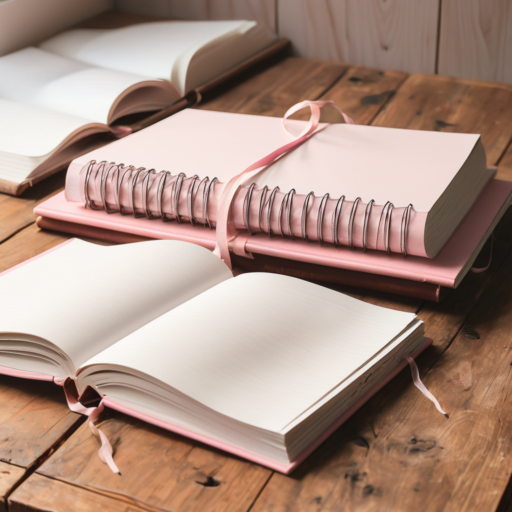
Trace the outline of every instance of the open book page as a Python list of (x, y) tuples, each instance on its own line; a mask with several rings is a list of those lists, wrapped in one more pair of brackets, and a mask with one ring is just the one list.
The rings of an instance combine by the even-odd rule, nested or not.
[[(7, 341), (14, 335), (28, 342), (38, 343), (63, 353), (70, 361), (70, 367), (75, 368), (102, 350), (166, 312), (232, 276), (228, 268), (209, 251), (196, 245), (173, 241), (158, 241), (108, 247), (91, 244), (77, 239), (0, 277), (0, 312), (0, 338)], [(2, 364), (2, 355), (0, 342), (0, 364)]]
[(174, 309), (95, 356), (83, 366), (100, 365), (121, 370), (128, 368), (156, 379), (219, 413), (256, 427), (277, 433), (372, 358), (402, 332), (414, 320), (415, 315), (380, 308), (301, 280), (278, 275), (254, 273), (228, 280)]
[[(79, 135), (83, 136), (87, 135), (86, 126), (90, 133), (108, 131), (105, 125), (93, 123), (86, 119), (35, 106), (7, 100), (0, 97), (0, 178), (15, 182), (22, 182), (34, 168), (58, 148), (73, 140)], [(28, 157), (26, 165), (22, 166), (11, 165), (11, 161), (18, 156)]]
[(152, 103), (139, 105), (139, 109), (155, 110), (178, 99), (179, 95), (168, 82), (148, 79), (142, 76), (90, 66), (74, 60), (54, 54), (38, 48), (28, 48), (0, 58), (0, 75), (10, 79), (0, 81), (0, 97), (19, 102), (34, 105), (67, 114), (81, 117), (88, 120), (107, 124), (112, 121), (116, 106), (121, 96), (141, 86), (164, 89), (158, 93), (167, 95), (163, 102), (152, 99)]
[(48, 51), (92, 65), (144, 76), (170, 80), (183, 96), (186, 92), (186, 78), (188, 66), (194, 55), (208, 44), (213, 44), (225, 38), (242, 33), (255, 25), (255, 22), (237, 21), (162, 21), (135, 25), (116, 29), (76, 29), (65, 32), (42, 43), (40, 47)]

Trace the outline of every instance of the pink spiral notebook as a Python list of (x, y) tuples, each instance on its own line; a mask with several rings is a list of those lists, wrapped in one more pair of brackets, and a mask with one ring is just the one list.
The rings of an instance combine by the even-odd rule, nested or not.
[[(183, 240), (217, 250), (228, 264), (230, 253), (247, 259), (257, 254), (322, 266), (455, 288), (466, 274), (511, 201), (512, 184), (492, 179), (496, 171), (485, 167), (485, 153), (479, 135), (402, 130), (349, 124), (320, 125), (314, 115), (310, 123), (289, 120), (284, 129), (283, 119), (206, 111), (186, 110), (155, 125), (75, 160), (68, 170), (66, 191), (40, 204), (33, 212), (44, 218), (151, 238)], [(303, 102), (316, 108), (318, 102)]]
[(0, 275), (2, 285), (0, 331), (0, 373), (24, 378), (46, 380), (65, 386), (70, 407), (96, 418), (98, 409), (86, 409), (69, 398), (94, 388), (108, 407), (284, 473), (290, 472), (407, 364), (405, 358), (418, 356), (432, 341), (425, 338), (423, 324), (415, 315), (381, 308), (301, 280), (270, 274), (248, 274), (234, 278), (226, 265), (202, 246), (175, 241), (156, 241), (120, 246), (105, 247), (73, 239)]

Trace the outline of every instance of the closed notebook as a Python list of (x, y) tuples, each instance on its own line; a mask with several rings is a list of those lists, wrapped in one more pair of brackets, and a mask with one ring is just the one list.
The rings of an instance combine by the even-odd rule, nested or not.
[[(506, 183), (493, 180), (495, 169), (486, 169), (484, 148), (478, 135), (418, 131), (342, 124), (328, 126), (264, 169), (253, 182), (244, 184), (235, 195), (230, 215), (238, 234), (230, 243), (233, 254), (250, 258), (253, 253), (332, 267), (454, 287), (459, 284), (507, 207), (512, 187)], [(76, 223), (153, 238), (171, 238), (194, 242), (211, 249), (215, 247), (216, 233), (208, 227), (215, 227), (226, 183), (252, 164), (294, 140), (306, 123), (288, 120), (289, 132), (283, 128), (281, 119), (266, 117), (192, 110), (188, 109), (151, 127), (73, 161), (68, 171), (65, 192), (39, 205), (34, 212), (44, 218)]]
[(424, 325), (415, 315), (377, 307), (304, 281), (279, 275), (252, 273), (233, 278), (227, 266), (209, 251), (196, 245), (175, 241), (156, 241), (105, 247), (74, 239), (0, 275), (0, 373), (22, 377), (72, 383), (80, 395), (91, 387), (101, 395), (105, 405), (281, 471), (289, 472), (335, 429), (406, 364), (405, 358), (417, 355), (431, 342), (424, 337)]
[(266, 55), (283, 45), (254, 21), (165, 21), (161, 20), (112, 29), (77, 28), (62, 33), (33, 47), (25, 48), (0, 57), (0, 76), (9, 77), (0, 83), (0, 190), (16, 193), (60, 168), (73, 158), (106, 142), (109, 136), (120, 137), (139, 127), (141, 122), (126, 126), (127, 115), (152, 113), (170, 108), (169, 113), (182, 109), (189, 101), (184, 99), (187, 94), (207, 88), (208, 84), (218, 82), (257, 54)]

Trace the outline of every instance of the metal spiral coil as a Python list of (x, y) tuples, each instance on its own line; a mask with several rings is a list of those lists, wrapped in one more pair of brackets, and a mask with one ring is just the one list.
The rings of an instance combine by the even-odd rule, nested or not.
[[(173, 220), (181, 222), (184, 214), (179, 212), (179, 201), (183, 187), (183, 183), (187, 176), (182, 171), (173, 177), (171, 172), (124, 165), (103, 161), (98, 164), (93, 160), (85, 165), (81, 172), (85, 171), (84, 191), (85, 207), (94, 210), (103, 210), (109, 214), (132, 215), (136, 218), (145, 216), (150, 220), (160, 218), (164, 223)], [(198, 176), (193, 175), (186, 194), (187, 216), (192, 225), (199, 222), (194, 216), (194, 206), (199, 190), (203, 188), (202, 217), (203, 226), (213, 227), (208, 214), (210, 197), (216, 178), (210, 179), (206, 177), (200, 180)], [(287, 236), (293, 239), (292, 222), (292, 211), (295, 188), (283, 195), (277, 218), (277, 231), (282, 237)], [(261, 191), (258, 209), (258, 230), (264, 231), (262, 221), (267, 208), (266, 218), (267, 230), (270, 238), (274, 235), (271, 225), (271, 221), (276, 195), (281, 189), (277, 186), (269, 193), (268, 187), (264, 186)], [(396, 208), (389, 200), (383, 207), (378, 222), (375, 247), (378, 247), (381, 225), (383, 226), (385, 251), (391, 254), (390, 239), (392, 211)], [(413, 205), (409, 204), (402, 214), (400, 230), (400, 251), (403, 256), (407, 256), (407, 238)], [(250, 220), (251, 204), (256, 183), (252, 183), (247, 188), (243, 203), (243, 225), (250, 234), (255, 233)], [(337, 201), (332, 214), (332, 242), (336, 248), (339, 244), (339, 224), (343, 206), (346, 198), (343, 194)], [(325, 212), (330, 195), (326, 193), (322, 198), (318, 207), (316, 233), (318, 242), (323, 245)], [(308, 241), (307, 222), (311, 204), (315, 199), (314, 193), (310, 192), (305, 196), (301, 216), (301, 236), (304, 241)], [(354, 250), (354, 222), (361, 198), (357, 197), (353, 202), (348, 222), (348, 248)], [(366, 252), (368, 245), (368, 237), (369, 221), (375, 202), (372, 198), (366, 206), (364, 214), (362, 240), (362, 249)], [(152, 213), (149, 206), (150, 179), (153, 175), (158, 177), (156, 198), (159, 217)], [(171, 215), (163, 211), (163, 198), (169, 178), (173, 178), (171, 185)], [(121, 189), (126, 180), (128, 184), (131, 213), (124, 210), (120, 200)], [(90, 195), (91, 179), (95, 188), (100, 175), (99, 197), (102, 205), (95, 204)], [(111, 207), (107, 201), (107, 185), (109, 178), (113, 186), (116, 207)], [(138, 212), (135, 206), (135, 190), (140, 183), (142, 195), (142, 213)]]

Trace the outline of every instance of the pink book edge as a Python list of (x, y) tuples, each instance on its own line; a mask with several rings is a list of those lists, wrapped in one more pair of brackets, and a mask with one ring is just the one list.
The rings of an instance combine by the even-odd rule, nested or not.
[(3, 375), (20, 378), (33, 380), (46, 381), (54, 381), (54, 376), (49, 375), (35, 372), (20, 370), (0, 365), (0, 374)]
[[(234, 455), (269, 468), (284, 474), (289, 474), (310, 455), (361, 407), (404, 369), (408, 361), (404, 360), (377, 385), (355, 403), (329, 427), (295, 460), (287, 466), (242, 449), (197, 433), (117, 403), (106, 396), (103, 400), (103, 405), (148, 423), (183, 436), (208, 445)], [(0, 374), (20, 378), (44, 381), (53, 381), (58, 385), (63, 386), (64, 380), (58, 382), (54, 376), (34, 372), (19, 370), (0, 365)], [(411, 356), (415, 359), (427, 348), (432, 344), (432, 339), (426, 338), (424, 342)]]
[[(120, 404), (106, 397), (103, 400), (103, 404), (110, 408), (159, 427), (213, 447), (284, 474), (289, 474), (326, 440), (361, 407), (409, 364), (404, 360), (378, 384), (354, 404), (303, 452), (299, 456), (296, 460), (287, 465), (281, 464), (253, 453), (194, 432)], [(427, 348), (432, 344), (432, 339), (426, 338), (424, 342), (411, 356), (415, 359)]]

